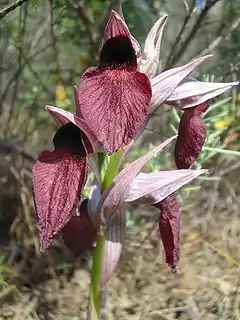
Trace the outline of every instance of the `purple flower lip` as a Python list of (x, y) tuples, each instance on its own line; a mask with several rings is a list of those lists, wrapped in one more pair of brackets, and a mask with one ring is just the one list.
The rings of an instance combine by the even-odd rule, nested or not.
[(97, 234), (97, 230), (94, 225), (89, 216), (87, 210), (87, 198), (81, 204), (79, 209), (80, 215), (76, 215), (72, 216), (68, 223), (64, 227), (61, 232), (62, 234), (63, 240), (65, 244), (73, 253), (75, 257), (77, 257), (82, 254), (85, 250), (91, 249), (95, 240)]
[(33, 167), (33, 194), (36, 211), (38, 219), (38, 228), (40, 236), (41, 251), (44, 251), (51, 243), (55, 234), (57, 234), (68, 222), (75, 213), (80, 199), (81, 191), (85, 184), (88, 167), (87, 164), (86, 152), (82, 138), (81, 131), (78, 127), (71, 123), (67, 123), (58, 130), (53, 139), (54, 147), (54, 151), (42, 151)]

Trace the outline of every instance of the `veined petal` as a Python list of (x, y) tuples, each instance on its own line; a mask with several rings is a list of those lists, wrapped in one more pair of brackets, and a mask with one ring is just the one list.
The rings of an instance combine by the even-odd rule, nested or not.
[(114, 10), (112, 10), (108, 21), (105, 30), (104, 37), (104, 41), (108, 40), (110, 38), (125, 35), (125, 36), (130, 37), (130, 32), (127, 25), (124, 20), (119, 13)]
[(106, 284), (112, 276), (115, 271), (121, 255), (123, 246), (123, 241), (125, 236), (126, 220), (125, 212), (122, 206), (117, 209), (117, 212), (111, 220), (105, 233), (106, 238), (104, 251), (104, 255), (102, 267), (101, 283), (101, 287), (104, 288)]
[(59, 129), (53, 140), (55, 148), (53, 152), (45, 151), (41, 153), (33, 167), (33, 194), (38, 221), (38, 228), (40, 235), (41, 251), (43, 251), (49, 246), (52, 241), (54, 236), (63, 228), (75, 213), (80, 199), (80, 194), (86, 180), (87, 166), (87, 162), (85, 149), (81, 141), (81, 137), (80, 130), (74, 125), (67, 124)]
[(147, 173), (139, 173), (134, 180), (132, 184), (125, 202), (130, 202), (146, 204), (155, 204), (160, 202), (174, 192), (200, 175), (205, 173), (208, 171), (203, 169), (201, 170), (176, 170), (166, 171)]
[(132, 36), (124, 19), (119, 13), (113, 10), (112, 10), (111, 14), (105, 29), (103, 45), (109, 39), (114, 37), (123, 36), (127, 36), (130, 40), (135, 51), (137, 57), (141, 56), (141, 49), (140, 45), (136, 39)]
[(167, 20), (168, 15), (166, 14), (158, 19), (153, 26), (149, 32), (146, 38), (144, 46), (144, 51), (143, 49), (146, 58), (151, 58), (156, 48), (158, 41), (160, 40), (161, 43), (162, 34)]
[(187, 64), (183, 66), (171, 69), (166, 71), (151, 79), (152, 93), (151, 107), (150, 109), (151, 113), (155, 108), (161, 104), (170, 97), (172, 93), (181, 81), (187, 76), (199, 65), (209, 57), (212, 55), (208, 55), (203, 57), (196, 59)]
[(162, 36), (167, 20), (167, 15), (162, 16), (164, 17), (159, 18), (157, 22), (154, 24), (147, 37), (145, 43), (143, 53), (143, 59), (141, 60), (139, 66), (140, 64), (139, 70), (144, 73), (150, 78), (154, 77), (158, 69), (159, 65), (160, 48), (161, 44)]
[(221, 94), (239, 84), (239, 82), (221, 83), (201, 82), (188, 76), (188, 78), (186, 78), (179, 84), (165, 103), (172, 105), (179, 108), (184, 109), (196, 106)]
[(72, 123), (82, 130), (85, 135), (86, 135), (87, 139), (83, 136), (85, 146), (88, 152), (88, 153), (92, 153), (94, 149), (94, 151), (98, 151), (102, 150), (102, 146), (98, 139), (96, 137), (94, 133), (89, 127), (85, 120), (84, 120), (73, 114), (65, 110), (51, 106), (47, 105), (45, 108), (51, 115), (57, 123), (63, 125), (71, 122)]
[(135, 136), (148, 116), (148, 109), (151, 97), (151, 90), (150, 83), (147, 77), (141, 73), (128, 68), (118, 68), (114, 69), (97, 67), (98, 68), (89, 68), (83, 76), (81, 85), (79, 89), (79, 96), (80, 110), (86, 123), (87, 123), (94, 134), (102, 144), (105, 150), (111, 153), (122, 147), (128, 145)]
[(117, 11), (117, 12), (124, 21), (125, 21), (123, 12), (122, 3), (121, 2), (123, 1), (119, 0), (118, 0)]
[(91, 249), (97, 235), (97, 231), (90, 218), (87, 211), (87, 204), (88, 200), (84, 200), (81, 204), (80, 209), (80, 216), (75, 215), (71, 217), (71, 218), (62, 230), (62, 234), (63, 240), (65, 244), (69, 249), (73, 251), (75, 257), (79, 256), (85, 251)]
[(166, 199), (155, 205), (155, 207), (159, 208), (161, 212), (159, 224), (159, 228), (166, 256), (166, 261), (171, 268), (173, 272), (176, 272), (176, 267), (179, 261), (180, 255), (180, 209), (178, 201), (174, 195), (170, 195)]
[(110, 221), (121, 204), (127, 199), (131, 185), (133, 181), (139, 172), (146, 163), (172, 141), (177, 136), (175, 136), (162, 143), (158, 146), (143, 156), (139, 158), (130, 164), (120, 172), (111, 185), (106, 189), (102, 195), (99, 205), (99, 210), (103, 212), (106, 220)]

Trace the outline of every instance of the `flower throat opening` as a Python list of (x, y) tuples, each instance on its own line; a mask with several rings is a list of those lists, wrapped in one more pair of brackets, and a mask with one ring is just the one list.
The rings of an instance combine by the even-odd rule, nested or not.
[(106, 66), (115, 68), (120, 67), (128, 66), (129, 67), (133, 67), (135, 70), (137, 67), (137, 60), (134, 48), (133, 47), (130, 40), (127, 36), (117, 36), (119, 37), (114, 37), (107, 40), (103, 46), (101, 51), (100, 54), (100, 66)]

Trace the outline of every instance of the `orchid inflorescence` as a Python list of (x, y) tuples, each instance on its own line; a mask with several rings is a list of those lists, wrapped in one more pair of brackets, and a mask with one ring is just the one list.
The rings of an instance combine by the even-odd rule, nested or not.
[[(197, 159), (202, 149), (206, 135), (206, 128), (204, 122), (200, 117), (208, 107), (212, 98), (232, 88), (238, 83), (207, 83), (198, 81), (188, 76), (193, 70), (210, 56), (200, 57), (183, 66), (175, 68), (159, 73), (159, 57), (162, 34), (167, 20), (167, 14), (160, 18), (154, 25), (147, 36), (143, 50), (131, 34), (120, 9), (119, 12), (112, 11), (107, 23), (100, 53), (99, 64), (86, 70), (81, 79), (80, 87), (74, 87), (76, 114), (51, 106), (45, 108), (61, 126), (53, 138), (54, 151), (42, 151), (33, 167), (33, 191), (42, 251), (49, 247), (55, 237), (61, 235), (66, 245), (77, 256), (93, 246), (98, 235), (105, 239), (104, 244), (100, 280), (100, 286), (103, 288), (114, 272), (121, 254), (125, 228), (125, 203), (140, 203), (152, 205), (160, 210), (159, 228), (166, 255), (166, 261), (174, 272), (179, 260), (179, 237), (180, 215), (179, 205), (174, 194), (178, 189), (206, 171), (189, 169)], [(183, 110), (177, 137), (170, 138), (143, 156), (128, 165), (118, 172), (127, 151), (134, 146), (136, 140), (143, 131), (151, 115), (157, 107), (164, 103)], [(177, 170), (147, 173), (140, 172), (144, 165), (175, 138), (175, 161)], [(89, 165), (95, 176), (90, 196), (86, 199), (81, 199), (81, 194), (86, 182)]]

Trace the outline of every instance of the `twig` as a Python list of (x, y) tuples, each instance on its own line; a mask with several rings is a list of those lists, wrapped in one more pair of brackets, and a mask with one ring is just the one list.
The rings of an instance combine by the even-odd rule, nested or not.
[(53, 1), (51, 0), (47, 0), (47, 2), (49, 10), (49, 17), (48, 15), (50, 26), (50, 34), (52, 41), (52, 45), (54, 53), (54, 58), (56, 62), (56, 72), (60, 82), (63, 83), (63, 78), (62, 80), (60, 69), (61, 71), (59, 60), (59, 53), (57, 43), (57, 38), (54, 31), (54, 25), (53, 8)]
[(176, 39), (172, 46), (172, 48), (170, 54), (168, 56), (166, 64), (167, 68), (170, 64), (171, 66), (171, 60), (175, 53), (177, 46), (180, 41), (185, 30), (194, 10), (195, 6), (195, 2), (193, 2), (191, 7), (185, 19), (181, 29), (180, 30)]
[(32, 162), (36, 160), (34, 156), (29, 152), (24, 149), (19, 147), (13, 143), (9, 141), (1, 141), (0, 139), (0, 150), (5, 150), (5, 152), (9, 152), (18, 153), (22, 155), (23, 157)]
[(0, 19), (4, 18), (7, 14), (13, 11), (18, 7), (22, 5), (24, 3), (28, 1), (29, 0), (17, 0), (15, 3), (11, 4), (3, 9), (1, 10), (0, 11)]
[(24, 63), (20, 66), (19, 66), (17, 70), (9, 81), (4, 89), (3, 93), (0, 99), (0, 114), (2, 110), (1, 107), (3, 105), (8, 94), (10, 88), (13, 83), (18, 79), (22, 72), (24, 68), (27, 64), (26, 62), (28, 59), (28, 63), (31, 59), (35, 58), (34, 59), (47, 49), (51, 44), (47, 44), (47, 45), (33, 53), (31, 56), (27, 57), (25, 63)]
[(234, 30), (240, 25), (240, 18), (239, 18), (233, 22), (228, 31), (226, 35), (219, 35), (207, 48), (200, 52), (199, 56), (203, 56), (211, 52), (219, 45), (221, 41), (229, 37)]
[[(23, 12), (21, 7), (19, 19), (19, 28), (18, 41), (20, 44), (19, 52), (18, 57), (18, 64), (21, 70), (22, 63), (23, 65), (22, 57), (22, 53), (23, 49), (24, 39), (26, 28), (26, 24), (28, 12), (28, 3), (24, 8)], [(11, 123), (12, 123), (15, 110), (15, 105), (17, 97), (19, 85), (19, 77), (18, 77), (15, 82), (11, 101), (11, 108), (6, 121), (7, 125), (6, 125), (4, 134), (7, 138), (9, 128), (11, 128)]]
[(173, 65), (177, 63), (184, 53), (191, 42), (195, 37), (198, 31), (199, 31), (202, 24), (209, 11), (219, 0), (212, 0), (214, 1), (209, 1), (205, 7), (201, 12), (189, 35), (188, 36), (182, 44), (180, 48), (172, 58), (170, 62), (168, 63), (168, 67)]
[(77, 15), (77, 16), (84, 25), (90, 41), (91, 47), (91, 59), (92, 61), (96, 61), (96, 58), (98, 55), (97, 37), (96, 30), (94, 27), (94, 25), (89, 18), (86, 13), (82, 5), (78, 4), (78, 5), (75, 4), (71, 1), (69, 1), (73, 8), (74, 8)]

